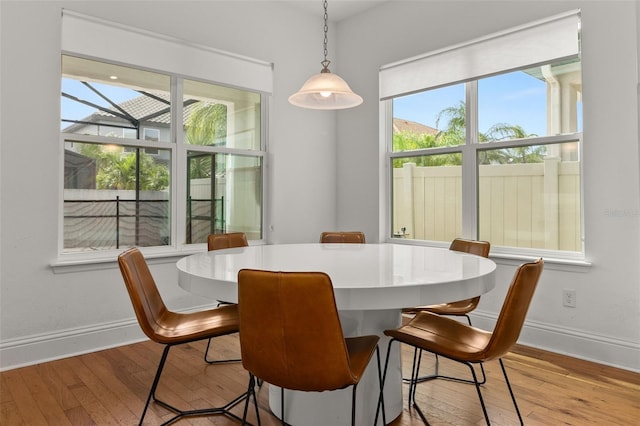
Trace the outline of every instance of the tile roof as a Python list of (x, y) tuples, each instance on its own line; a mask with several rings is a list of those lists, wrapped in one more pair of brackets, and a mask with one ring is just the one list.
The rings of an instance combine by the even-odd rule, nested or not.
[(436, 135), (439, 131), (432, 127), (416, 122), (404, 119), (398, 118), (393, 118), (393, 129), (394, 133), (407, 132), (418, 134), (431, 134)]

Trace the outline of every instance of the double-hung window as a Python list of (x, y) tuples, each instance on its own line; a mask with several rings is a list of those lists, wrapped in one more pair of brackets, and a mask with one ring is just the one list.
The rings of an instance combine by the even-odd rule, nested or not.
[(454, 238), (462, 236), (490, 241), (494, 252), (525, 253), (529, 250), (552, 250), (562, 257), (579, 257), (583, 251), (580, 153), (582, 142), (582, 111), (579, 12), (567, 13), (511, 29), (476, 40), (382, 67), (380, 73), (381, 101), (388, 189), (387, 228), (389, 238), (448, 243)]
[(252, 240), (263, 239), (263, 206), (266, 106), (272, 78), (270, 64), (185, 43), (158, 35), (124, 28), (116, 24), (65, 11), (63, 18), (63, 51), (61, 59), (61, 141), (63, 178), (61, 203), (60, 252), (64, 255), (91, 255), (135, 246), (170, 252), (206, 242), (207, 234), (240, 231)]

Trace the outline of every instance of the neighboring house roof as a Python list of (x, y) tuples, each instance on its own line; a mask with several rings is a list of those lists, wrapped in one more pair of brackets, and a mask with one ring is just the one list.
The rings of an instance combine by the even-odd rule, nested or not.
[[(169, 101), (169, 95), (165, 93), (152, 93), (157, 99), (145, 95), (141, 95), (118, 104), (119, 107), (136, 120), (142, 120), (146, 123), (152, 123), (158, 127), (167, 127), (170, 123), (170, 111), (165, 112), (156, 116), (156, 114), (168, 108), (169, 104), (161, 100)], [(98, 124), (105, 121), (112, 122), (128, 122), (119, 116), (112, 114), (102, 110), (97, 110), (94, 113), (80, 120), (80, 121)], [(69, 126), (62, 131), (66, 132), (75, 132), (88, 125), (84, 123), (77, 123)], [(183, 118), (186, 119), (192, 111), (195, 104), (192, 102), (187, 102), (183, 109)], [(110, 109), (116, 114), (121, 115), (122, 113), (118, 109), (111, 107)]]
[(408, 132), (418, 134), (431, 134), (435, 135), (439, 132), (438, 129), (416, 122), (404, 119), (398, 118), (393, 118), (393, 133)]
[[(118, 105), (128, 113), (137, 119), (143, 118), (152, 115), (169, 107), (169, 94), (154, 94), (159, 98), (167, 101), (167, 104), (156, 99), (143, 95), (123, 102)], [(150, 118), (148, 121), (156, 123), (170, 124), (170, 111), (158, 116)], [(99, 110), (98, 114), (103, 115), (108, 115), (104, 112)]]

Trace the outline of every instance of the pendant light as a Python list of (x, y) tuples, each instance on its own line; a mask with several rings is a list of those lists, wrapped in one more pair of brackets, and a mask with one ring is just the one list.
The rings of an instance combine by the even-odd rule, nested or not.
[(349, 86), (342, 78), (335, 74), (331, 73), (328, 67), (330, 62), (327, 58), (328, 51), (327, 50), (328, 15), (327, 10), (328, 5), (327, 0), (324, 0), (324, 60), (320, 63), (323, 67), (319, 74), (312, 75), (304, 84), (300, 90), (288, 98), (289, 102), (294, 105), (300, 107), (314, 109), (333, 110), (351, 108), (360, 105), (363, 101), (362, 97), (354, 93)]

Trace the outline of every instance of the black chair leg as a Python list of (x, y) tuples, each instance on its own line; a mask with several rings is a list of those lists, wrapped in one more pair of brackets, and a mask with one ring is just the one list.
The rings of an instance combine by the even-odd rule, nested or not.
[[(208, 354), (211, 343), (212, 338), (209, 338), (208, 340), (206, 349), (204, 353), (204, 361), (209, 364), (216, 364), (236, 362), (240, 362), (242, 360), (240, 359), (230, 359), (216, 360), (208, 359)], [(219, 300), (218, 301), (217, 307), (219, 307), (225, 305), (233, 305), (233, 303), (225, 301)]]
[(386, 354), (384, 367), (381, 378), (380, 385), (380, 393), (376, 410), (375, 420), (374, 421), (374, 425), (377, 424), (378, 417), (381, 407), (383, 412), (383, 421), (386, 425), (386, 417), (384, 409), (384, 397), (383, 399), (384, 391), (384, 386), (386, 379), (391, 348), (392, 344), (396, 339), (391, 338), (389, 341), (387, 348), (387, 354)]
[(481, 405), (486, 422), (488, 426), (491, 424), (490, 421), (484, 400), (482, 394), (480, 384), (477, 379), (477, 377), (474, 369), (472, 364), (467, 362), (463, 362), (463, 364), (467, 365), (470, 369), (472, 374), (476, 389)]
[(357, 384), (352, 385), (352, 398), (351, 417), (351, 426), (355, 426), (355, 414), (356, 396)]
[(146, 401), (139, 423), (139, 425), (142, 425), (143, 421), (152, 398), (155, 400), (155, 392), (167, 357), (171, 346), (165, 346), (165, 347), (155, 375), (153, 383)]
[(209, 350), (211, 343), (212, 338), (208, 338), (207, 346), (204, 353), (204, 361), (209, 364), (220, 364), (225, 363), (240, 362), (241, 360), (240, 358), (234, 359), (227, 359), (217, 360), (209, 359), (208, 356)]
[[(435, 370), (434, 374), (422, 376), (416, 376), (415, 381), (417, 383), (423, 382), (436, 379), (441, 379), (465, 383), (474, 384), (473, 380), (470, 380), (439, 374), (439, 356), (435, 353)], [(422, 350), (418, 348), (414, 348), (414, 359), (413, 368), (415, 368), (417, 361), (418, 371), (422, 355)], [(482, 380), (478, 382), (481, 386), (486, 383), (486, 374), (483, 365), (483, 363), (479, 363), (482, 375)], [(403, 379), (404, 383), (409, 383), (410, 388), (415, 387), (415, 383), (412, 383), (410, 379)]]
[[(376, 354), (378, 371), (379, 387), (379, 405), (382, 410), (382, 415), (383, 425), (387, 425), (386, 418), (386, 414), (384, 402), (383, 385), (383, 379), (381, 365), (380, 350), (378, 345), (376, 348)], [(377, 408), (374, 422), (374, 426), (377, 424), (378, 414), (378, 410)]]
[(504, 364), (502, 358), (500, 358), (499, 361), (505, 380), (507, 386), (518, 417), (519, 419), (520, 425), (524, 425), (523, 420), (514, 394), (512, 390)]
[[(411, 377), (409, 380), (409, 389), (408, 398), (409, 408), (413, 407), (417, 412), (423, 422), (429, 426), (429, 422), (417, 403), (415, 396), (417, 385), (420, 381), (418, 376), (420, 367), (421, 355), (422, 350), (415, 349)], [(485, 415), (485, 419), (488, 423), (489, 421), (488, 417), (480, 389), (480, 382), (478, 382), (476, 374), (472, 364), (462, 362), (466, 364), (471, 370), (473, 381), (451, 378), (455, 381), (462, 381), (474, 383), (479, 396), (483, 411)], [(386, 371), (388, 367), (388, 363), (389, 353), (387, 355), (387, 360), (385, 364), (385, 380), (386, 378)], [(389, 348), (393, 340), (393, 339), (389, 342)]]
[(417, 411), (419, 416), (426, 425), (429, 425), (429, 423), (422, 411), (418, 405), (415, 397), (417, 385), (420, 382), (418, 377), (420, 366), (422, 350), (418, 350), (417, 360), (416, 357), (416, 352), (414, 352), (414, 362), (412, 366), (412, 372), (410, 381), (410, 385), (408, 397), (409, 410), (412, 407)]
[(226, 415), (239, 421), (243, 420), (229, 410), (249, 396), (247, 393), (243, 393), (222, 407), (215, 407), (203, 409), (187, 410), (181, 410), (157, 398), (155, 394), (171, 345), (166, 345), (163, 352), (155, 377), (142, 414), (139, 424), (141, 426), (149, 405), (152, 399), (159, 405), (175, 413), (176, 415), (161, 425), (167, 425), (174, 422), (180, 418), (190, 416), (217, 415)]
[(249, 383), (247, 391), (247, 398), (245, 402), (245, 406), (243, 414), (242, 423), (243, 426), (248, 424), (246, 421), (248, 411), (248, 407), (250, 403), (250, 398), (253, 397), (253, 401), (256, 413), (257, 423), (258, 421), (258, 426), (262, 425), (261, 424), (261, 420), (259, 414), (259, 410), (258, 406), (256, 393), (255, 389), (256, 383), (256, 379), (253, 374), (249, 373), (250, 377)]
[[(421, 376), (416, 376), (416, 383), (437, 379), (442, 379), (466, 383), (473, 384), (475, 383), (473, 381), (439, 374), (439, 356), (435, 353), (435, 370), (433, 374)], [(415, 346), (414, 348), (414, 355), (413, 368), (416, 364), (416, 359), (421, 359), (423, 351)], [(479, 363), (482, 374), (482, 381), (478, 382), (482, 385), (486, 383), (486, 374), (482, 363)], [(415, 387), (415, 383), (413, 383), (408, 379), (403, 379), (404, 383), (409, 383), (410, 391)], [(472, 325), (469, 315), (464, 315), (469, 325)], [(410, 400), (408, 404), (412, 404)]]

